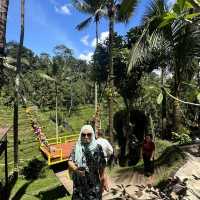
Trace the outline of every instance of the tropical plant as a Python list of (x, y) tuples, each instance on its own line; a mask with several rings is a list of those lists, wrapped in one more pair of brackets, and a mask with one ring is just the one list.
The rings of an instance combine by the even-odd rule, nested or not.
[[(192, 79), (194, 72), (194, 70), (197, 66), (194, 61), (198, 59), (199, 53), (199, 39), (200, 41), (199, 32), (199, 26), (195, 18), (197, 15), (196, 13), (190, 14), (188, 9), (192, 6), (186, 1), (179, 1), (174, 5), (172, 10), (168, 10), (168, 9), (163, 0), (157, 0), (156, 2), (152, 1), (151, 6), (147, 14), (144, 19), (144, 29), (143, 33), (140, 38), (136, 44), (133, 48), (131, 55), (131, 61), (129, 65), (129, 70), (133, 69), (134, 65), (139, 62), (143, 62), (149, 56), (151, 51), (157, 48), (158, 44), (162, 44), (164, 52), (161, 51), (164, 59), (163, 62), (158, 65), (167, 66), (172, 71), (174, 80), (174, 85), (173, 89), (174, 95), (177, 99), (180, 98), (181, 86), (181, 82), (186, 79)], [(174, 103), (174, 129), (177, 130), (181, 127), (181, 115), (179, 102), (175, 100)], [(167, 54), (170, 59), (166, 60)], [(186, 19), (190, 18), (190, 20)]]

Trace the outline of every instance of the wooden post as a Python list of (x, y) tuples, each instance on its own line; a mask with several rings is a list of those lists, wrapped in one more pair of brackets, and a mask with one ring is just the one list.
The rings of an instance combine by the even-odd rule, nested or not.
[(5, 141), (5, 200), (8, 200), (8, 169), (7, 154), (7, 136), (6, 134)]

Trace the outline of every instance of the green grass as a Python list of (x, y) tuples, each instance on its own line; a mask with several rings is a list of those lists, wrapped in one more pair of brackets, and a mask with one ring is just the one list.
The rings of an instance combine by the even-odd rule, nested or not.
[(11, 194), (11, 198), (13, 198), (17, 193), (20, 197), (19, 199), (23, 200), (27, 199), (26, 200), (38, 199), (37, 200), (41, 199), (46, 200), (60, 199), (64, 199), (66, 200), (67, 195), (68, 196), (64, 187), (59, 183), (58, 182), (55, 176), (52, 174), (51, 176), (33, 181), (28, 181), (21, 178), (18, 179), (13, 189)]
[[(20, 199), (25, 200), (44, 199), (67, 199), (59, 182), (51, 170), (46, 165), (45, 176), (46, 177), (30, 182), (26, 180), (20, 176), (13, 188), (11, 195), (13, 197), (16, 195), (20, 196)], [(40, 160), (44, 160), (44, 159), (39, 150), (39, 146), (38, 142), (35, 137), (30, 123), (30, 118), (28, 118), (24, 108), (19, 109), (19, 169), (21, 169), (29, 163), (27, 162), (37, 157)], [(86, 121), (91, 119), (94, 114), (94, 105), (84, 106), (79, 107), (76, 111), (72, 113), (71, 117), (66, 117), (65, 119), (70, 125), (73, 129), (75, 134), (79, 133), (81, 126), (86, 123)], [(42, 128), (43, 132), (46, 134), (47, 138), (55, 138), (55, 123), (50, 120), (49, 117), (52, 112), (48, 111), (42, 112), (35, 110), (32, 113), (33, 119), (37, 120)], [(1, 125), (5, 125), (12, 126), (13, 114), (13, 110), (7, 107), (0, 107), (0, 119)], [(8, 134), (8, 151), (9, 173), (12, 173), (13, 169), (13, 134), (11, 129)], [(3, 179), (4, 175), (4, 158), (3, 154), (0, 158), (0, 179)], [(102, 115), (104, 118), (102, 124), (103, 128), (107, 126), (106, 110), (103, 110)], [(59, 134), (61, 136), (73, 133), (67, 131), (61, 132), (61, 127)], [(72, 199), (69, 196), (68, 199)]]
[[(42, 179), (40, 178), (32, 182), (26, 180), (20, 175), (11, 192), (11, 196), (17, 198), (20, 196), (20, 199), (24, 200), (49, 199), (47, 200), (56, 199), (72, 199), (69, 197), (67, 198), (63, 191), (60, 183), (52, 172), (46, 164), (46, 169)], [(29, 161), (35, 158), (45, 162), (45, 158), (41, 154), (39, 148), (39, 144), (35, 137), (30, 123), (31, 121), (26, 112), (25, 108), (20, 108), (19, 111), (19, 168), (20, 170), (27, 166)], [(94, 114), (94, 105), (79, 106), (75, 111), (74, 110), (69, 118), (67, 113), (61, 112), (65, 119), (73, 129), (75, 131), (71, 132), (66, 130), (62, 127), (59, 127), (59, 136), (63, 136), (69, 134), (78, 134), (80, 130), (81, 126), (85, 124), (87, 120), (91, 120)], [(50, 120), (50, 115), (54, 111), (44, 111), (42, 112), (36, 109), (34, 109), (32, 113), (32, 119), (37, 120), (42, 128), (43, 132), (46, 134), (47, 138), (55, 138), (55, 123)], [(12, 126), (13, 122), (13, 109), (4, 106), (0, 106), (0, 126), (5, 125)], [(8, 133), (8, 152), (9, 174), (13, 172), (14, 165), (13, 158), (13, 132), (12, 127)], [(102, 128), (106, 128), (108, 124), (107, 104), (102, 104), (101, 113), (102, 124)], [(4, 158), (3, 153), (0, 159), (0, 181), (4, 180)], [(115, 105), (114, 110), (116, 111), (122, 107), (121, 103), (120, 105)]]

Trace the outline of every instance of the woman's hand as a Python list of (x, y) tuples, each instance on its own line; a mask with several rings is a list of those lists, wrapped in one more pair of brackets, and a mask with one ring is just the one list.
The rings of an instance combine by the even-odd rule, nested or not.
[(102, 192), (107, 191), (108, 193), (109, 189), (108, 178), (107, 176), (103, 176), (101, 179), (101, 182)]
[(151, 156), (150, 161), (153, 161), (154, 159), (154, 157), (152, 157)]
[(75, 171), (78, 175), (83, 176), (85, 176), (85, 171), (81, 170), (77, 168)]

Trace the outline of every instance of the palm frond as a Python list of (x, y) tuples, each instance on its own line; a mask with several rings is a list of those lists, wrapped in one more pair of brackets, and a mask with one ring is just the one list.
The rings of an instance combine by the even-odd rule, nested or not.
[(129, 65), (128, 71), (130, 74), (130, 72), (134, 67), (136, 65), (149, 65), (148, 69), (145, 70), (147, 71), (151, 71), (155, 68), (158, 68), (161, 64), (168, 56), (169, 59), (170, 45), (169, 41), (166, 40), (163, 35), (156, 31), (154, 31), (151, 35), (147, 33), (145, 36), (145, 40), (144, 40), (139, 43), (138, 43), (133, 47), (133, 51), (131, 57), (131, 62)]
[(129, 22), (127, 21), (130, 19), (134, 12), (136, 7), (137, 7), (140, 1), (141, 0), (123, 0), (119, 8), (119, 12), (118, 16), (119, 14), (118, 19), (121, 21)]
[(76, 0), (72, 0), (72, 3), (75, 8), (80, 12), (88, 14), (91, 14), (93, 10), (93, 8), (88, 4), (84, 1)]
[(76, 26), (76, 29), (80, 31), (81, 30), (87, 27), (91, 22), (93, 18), (91, 15), (90, 17), (85, 20)]
[(130, 73), (130, 72), (133, 68), (136, 63), (142, 54), (143, 50), (143, 45), (144, 47), (143, 41), (145, 37), (148, 33), (148, 30), (149, 26), (147, 26), (149, 25), (145, 26), (143, 31), (140, 37), (136, 43), (134, 45), (131, 50), (130, 55), (130, 60), (128, 68), (128, 73)]
[(93, 14), (95, 13), (97, 9), (102, 8), (103, 8), (104, 1), (102, 0), (95, 1), (93, 0), (82, 0), (84, 1), (78, 0), (72, 0), (72, 3), (77, 10), (83, 13), (88, 14)]
[(147, 8), (145, 12), (143, 17), (143, 21), (146, 22), (146, 20), (151, 18), (155, 16), (162, 16), (168, 9), (167, 10), (167, 5), (165, 0), (151, 0), (149, 4), (148, 3)]
[(198, 0), (186, 0), (189, 2), (193, 5), (194, 8), (200, 8), (200, 1)]
[(174, 46), (173, 49), (176, 60), (176, 63), (177, 67), (181, 67), (181, 72), (186, 79), (191, 78), (193, 73), (194, 73), (194, 68), (192, 67), (196, 66), (192, 64), (195, 60), (199, 60), (200, 56), (199, 51), (200, 53), (200, 27), (198, 26), (198, 22), (191, 23), (180, 19), (173, 22), (172, 27), (172, 38), (174, 42)]
[(104, 8), (100, 8), (96, 10), (94, 15), (96, 18), (96, 16), (100, 17), (103, 16), (107, 16), (107, 10)]

